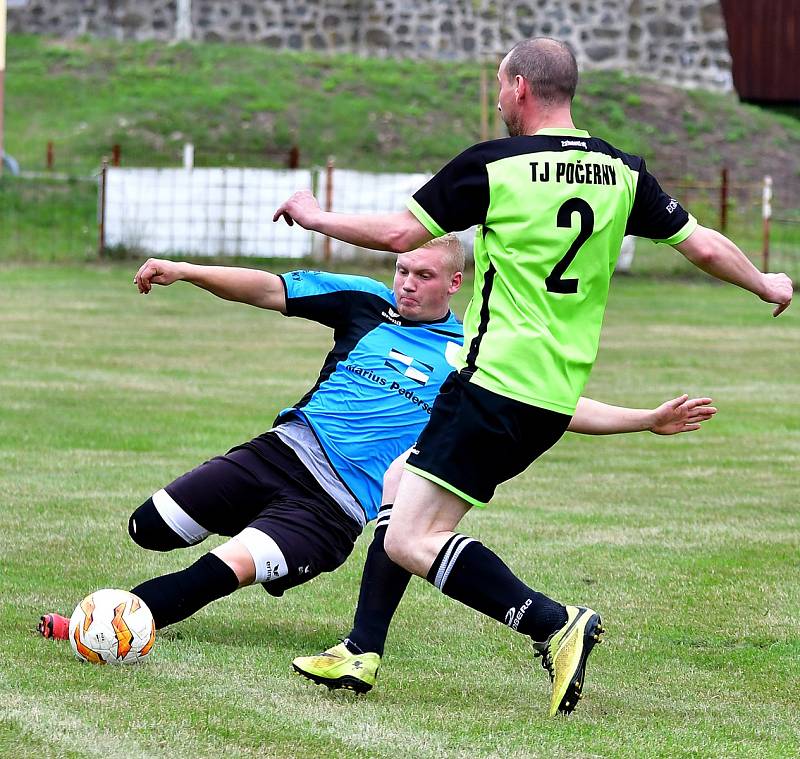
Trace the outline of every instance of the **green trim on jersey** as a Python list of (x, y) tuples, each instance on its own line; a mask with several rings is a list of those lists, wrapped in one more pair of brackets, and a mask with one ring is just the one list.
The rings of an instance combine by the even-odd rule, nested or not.
[(481, 507), (486, 507), (487, 503), (478, 500), (467, 494), (440, 478), (424, 470), (415, 467), (405, 462), (404, 469), (409, 471), (440, 486), (444, 489), (456, 495), (474, 506)]
[(419, 204), (412, 196), (407, 202), (407, 207), (422, 225), (435, 237), (440, 237), (445, 235), (446, 233)]
[(565, 136), (573, 136), (589, 138), (590, 134), (588, 131), (576, 128), (563, 128), (559, 127), (557, 128), (543, 128), (537, 131), (534, 135)]
[(662, 244), (675, 245), (679, 244), (687, 239), (696, 229), (698, 225), (697, 219), (690, 214), (688, 222), (676, 233), (670, 237), (665, 239), (654, 240), (654, 242)]

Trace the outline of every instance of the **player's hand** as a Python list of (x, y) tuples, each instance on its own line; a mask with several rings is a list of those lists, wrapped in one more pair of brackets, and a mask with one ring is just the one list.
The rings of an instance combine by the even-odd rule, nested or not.
[(793, 285), (792, 281), (786, 274), (780, 273), (764, 273), (763, 276), (764, 291), (759, 297), (766, 302), (777, 304), (776, 309), (772, 312), (775, 318), (788, 308), (791, 303), (793, 294)]
[(312, 193), (306, 189), (295, 193), (282, 204), (276, 211), (273, 217), (273, 222), (277, 222), (282, 216), (288, 225), (292, 226), (295, 222), (304, 228), (310, 229), (321, 210), (318, 202)]
[(699, 429), (702, 423), (710, 419), (718, 411), (715, 407), (708, 405), (712, 402), (712, 398), (690, 398), (685, 394), (664, 403), (654, 410), (654, 420), (650, 428), (653, 433), (661, 435), (671, 435)]
[(137, 286), (140, 293), (145, 294), (149, 293), (153, 284), (164, 285), (169, 285), (180, 279), (180, 264), (172, 261), (150, 258), (140, 267), (135, 276), (133, 281)]

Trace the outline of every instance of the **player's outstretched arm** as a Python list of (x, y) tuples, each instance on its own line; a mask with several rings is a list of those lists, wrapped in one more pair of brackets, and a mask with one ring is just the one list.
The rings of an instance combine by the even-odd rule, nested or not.
[(690, 398), (685, 394), (666, 402), (653, 409), (637, 409), (614, 406), (583, 397), (580, 398), (574, 415), (568, 427), (569, 431), (587, 434), (600, 435), (643, 431), (647, 430), (660, 435), (669, 435), (696, 430), (716, 413), (717, 409), (710, 405), (712, 398)]
[(752, 292), (766, 302), (776, 304), (772, 316), (777, 316), (789, 307), (792, 299), (793, 287), (791, 279), (783, 273), (772, 274), (760, 272), (734, 243), (719, 232), (699, 225), (686, 240), (674, 246), (693, 264), (712, 276), (739, 286)]
[(306, 229), (312, 230), (360, 247), (399, 253), (415, 249), (433, 237), (409, 210), (386, 214), (347, 214), (323, 211), (311, 192), (304, 190), (295, 193), (278, 208), (272, 218), (275, 223), (282, 217), (290, 227), (295, 223)]
[(201, 265), (151, 258), (140, 267), (133, 280), (142, 294), (148, 294), (154, 284), (166, 286), (178, 281), (186, 281), (204, 289), (223, 299), (245, 303), (262, 308), (284, 312), (286, 307), (285, 290), (280, 277), (269, 272), (245, 268)]

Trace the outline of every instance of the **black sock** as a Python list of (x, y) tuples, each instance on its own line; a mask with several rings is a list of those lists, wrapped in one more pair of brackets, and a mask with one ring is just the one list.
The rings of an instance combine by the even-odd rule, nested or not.
[(362, 576), (359, 598), (352, 630), (344, 642), (353, 653), (374, 652), (382, 656), (390, 622), (403, 596), (411, 576), (409, 572), (391, 561), (386, 554), (384, 547), (384, 540), (391, 510), (391, 504), (382, 507), (379, 513), (373, 540), (370, 545)]
[(534, 641), (543, 642), (551, 634), (566, 623), (567, 615), (564, 607), (546, 596), (533, 590), (519, 580), (502, 561), (499, 557), (479, 542), (471, 538), (456, 534), (443, 547), (429, 571), (427, 579), (447, 595), (484, 614), (504, 623), (513, 629), (530, 636)]
[(133, 588), (131, 592), (140, 597), (151, 610), (157, 629), (182, 620), (191, 615), (207, 604), (231, 593), (238, 588), (239, 582), (234, 571), (223, 561), (213, 553), (207, 553), (186, 569), (149, 580)]

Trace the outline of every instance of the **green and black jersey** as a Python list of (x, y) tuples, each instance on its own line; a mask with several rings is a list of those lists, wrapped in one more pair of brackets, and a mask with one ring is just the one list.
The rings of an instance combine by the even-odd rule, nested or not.
[(478, 225), (475, 244), (475, 290), (464, 319), (464, 344), (459, 362), (463, 373), (480, 386), (511, 399), (572, 415), (595, 360), (611, 276), (625, 233), (672, 244), (685, 240), (695, 228), (697, 221), (663, 190), (646, 169), (644, 159), (624, 153), (579, 129), (544, 129), (533, 135), (495, 140), (470, 147), (439, 171), (407, 204), (411, 211), (434, 237)]

